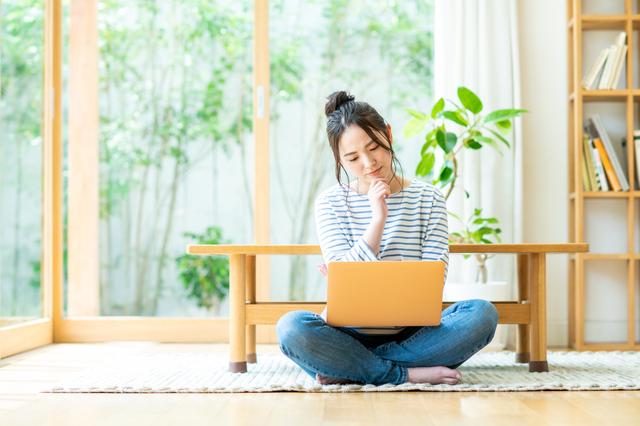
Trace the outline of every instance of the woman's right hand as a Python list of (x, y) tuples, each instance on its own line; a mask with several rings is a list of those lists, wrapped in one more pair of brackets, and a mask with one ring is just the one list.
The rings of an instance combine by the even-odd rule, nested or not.
[(391, 194), (389, 185), (387, 183), (387, 178), (374, 178), (369, 187), (368, 196), (372, 211), (372, 219), (386, 222), (388, 212), (387, 201)]

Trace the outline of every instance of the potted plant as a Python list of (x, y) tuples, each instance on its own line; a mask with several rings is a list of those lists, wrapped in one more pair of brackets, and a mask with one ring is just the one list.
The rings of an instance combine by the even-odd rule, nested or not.
[[(517, 109), (501, 109), (482, 115), (483, 104), (477, 95), (465, 87), (459, 87), (457, 91), (458, 102), (441, 98), (435, 103), (429, 114), (410, 109), (405, 109), (413, 118), (406, 123), (404, 130), (405, 138), (414, 137), (426, 131), (425, 141), (421, 150), (421, 158), (416, 170), (416, 175), (424, 177), (434, 174), (433, 184), (439, 187), (448, 199), (456, 185), (459, 167), (459, 153), (464, 149), (479, 150), (486, 146), (493, 148), (502, 156), (501, 145), (511, 148), (505, 137), (511, 132), (512, 126), (511, 119), (529, 111)], [(474, 256), (478, 263), (478, 271), (475, 283), (448, 283), (445, 287), (445, 300), (455, 301), (476, 298), (494, 301), (505, 300), (508, 296), (508, 286), (506, 282), (488, 283), (488, 274), (486, 262), (491, 256), (478, 254)], [(449, 238), (451, 244), (459, 243), (488, 244), (493, 243), (492, 238), (501, 243), (497, 218), (482, 218), (482, 209), (474, 209), (474, 213), (465, 221), (449, 211), (451, 216), (462, 224), (462, 231), (450, 233)], [(436, 159), (440, 160), (440, 170), (435, 173)], [(494, 342), (500, 342), (499, 331), (495, 332)], [(505, 346), (499, 343), (492, 346), (501, 348)], [(465, 190), (468, 199), (471, 195)]]
[[(410, 109), (404, 109), (414, 117), (405, 125), (404, 132), (405, 139), (416, 136), (426, 130), (425, 142), (421, 150), (421, 159), (416, 170), (416, 175), (424, 177), (432, 173), (438, 156), (443, 162), (432, 184), (439, 186), (445, 195), (445, 201), (449, 198), (458, 178), (458, 154), (465, 149), (478, 150), (488, 145), (502, 155), (500, 145), (511, 146), (505, 138), (511, 131), (512, 127), (511, 119), (529, 111), (517, 109), (501, 109), (482, 116), (483, 104), (476, 94), (464, 87), (459, 87), (457, 91), (460, 104), (450, 100), (439, 99), (432, 108), (430, 114)], [(484, 219), (480, 217), (481, 210), (476, 209), (467, 222), (468, 226), (463, 232), (450, 234), (450, 243), (493, 243), (487, 237), (493, 235), (500, 241), (498, 235), (501, 231), (497, 228), (498, 220), (494, 218)], [(487, 279), (486, 256), (475, 256), (479, 263), (478, 282), (486, 283)], [(457, 215), (449, 214), (462, 222)], [(450, 131), (452, 126), (457, 133)], [(465, 190), (468, 199), (470, 194)]]

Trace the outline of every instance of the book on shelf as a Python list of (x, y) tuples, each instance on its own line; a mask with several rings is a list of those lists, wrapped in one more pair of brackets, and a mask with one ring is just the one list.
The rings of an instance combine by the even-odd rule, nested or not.
[(610, 160), (607, 152), (600, 138), (593, 139), (593, 143), (599, 154), (605, 173), (610, 184), (612, 190), (617, 192), (622, 190), (621, 184), (617, 177)]
[(603, 49), (589, 71), (584, 77), (581, 84), (585, 90), (591, 90), (595, 89), (602, 90), (613, 90), (617, 87), (622, 71), (628, 49), (626, 42), (627, 33), (623, 31), (619, 33), (612, 45), (608, 48)]
[(613, 77), (610, 84), (609, 89), (614, 90), (617, 88), (625, 61), (624, 62), (628, 48), (626, 44), (621, 47), (621, 51), (619, 52), (618, 57), (616, 64), (615, 72), (613, 73)]
[(613, 169), (616, 178), (620, 185), (622, 191), (628, 191), (630, 188), (626, 175), (615, 152), (609, 136), (598, 114), (593, 114), (585, 123), (585, 130), (593, 140), (600, 139), (606, 153), (606, 157)]
[(607, 183), (607, 179), (599, 153), (597, 149), (593, 147), (592, 151), (594, 160), (594, 165), (596, 172), (598, 184), (602, 191), (609, 191), (609, 187)]
[(588, 192), (592, 191), (590, 179), (588, 173), (585, 155), (582, 155), (582, 175), (584, 190)]
[[(633, 165), (636, 171), (635, 175), (636, 177), (636, 183), (635, 187), (636, 191), (640, 188), (640, 170), (637, 169), (640, 167), (640, 130), (633, 130), (633, 150), (631, 154), (634, 156)], [(627, 165), (627, 138), (622, 138), (622, 151), (623, 155), (622, 160)]]
[(609, 81), (612, 73), (615, 66), (615, 62), (617, 55), (619, 47), (615, 44), (610, 47), (606, 63), (604, 68), (599, 82), (597, 88), (599, 90), (604, 90), (609, 88)]
[(634, 146), (635, 160), (635, 164), (636, 178), (639, 186), (636, 187), (636, 190), (640, 189), (640, 130), (635, 130), (633, 134)]
[(596, 61), (593, 65), (589, 71), (584, 77), (582, 83), (583, 89), (588, 90), (595, 83), (602, 73), (604, 66), (608, 56), (609, 48), (604, 48), (601, 52)]
[(593, 148), (592, 143), (587, 134), (583, 134), (583, 157), (585, 158), (587, 173), (591, 191), (600, 191), (601, 189), (599, 186), (598, 181), (595, 170), (593, 157), (592, 150)]

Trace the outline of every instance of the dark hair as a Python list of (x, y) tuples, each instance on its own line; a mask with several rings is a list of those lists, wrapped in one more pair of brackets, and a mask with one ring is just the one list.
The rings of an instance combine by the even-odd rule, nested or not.
[[(402, 175), (402, 167), (396, 157), (387, 133), (387, 123), (381, 115), (367, 102), (355, 101), (355, 97), (344, 91), (337, 91), (327, 97), (328, 101), (325, 106), (325, 113), (327, 117), (327, 134), (330, 146), (333, 152), (335, 161), (335, 172), (337, 180), (344, 190), (348, 198), (348, 191), (349, 179), (348, 174), (340, 162), (339, 144), (342, 134), (353, 125), (360, 127), (377, 145), (391, 154), (393, 164), (400, 168)], [(342, 170), (347, 175), (347, 186), (343, 184), (341, 180)], [(382, 143), (376, 131), (382, 134), (388, 145)], [(394, 166), (392, 179), (396, 177)]]

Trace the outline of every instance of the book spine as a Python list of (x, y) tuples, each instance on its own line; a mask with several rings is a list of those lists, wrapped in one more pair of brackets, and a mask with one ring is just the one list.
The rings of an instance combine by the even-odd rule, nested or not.
[(611, 90), (615, 90), (617, 88), (625, 61), (625, 59), (628, 47), (627, 45), (624, 45), (620, 54), (619, 55), (618, 63), (616, 65), (616, 72), (615, 70), (613, 81), (610, 87)]
[[(636, 140), (634, 136), (635, 156), (635, 165), (636, 177), (639, 184), (640, 184), (640, 138)], [(635, 188), (636, 190), (640, 190), (640, 188)]]
[(605, 64), (604, 70), (600, 79), (598, 86), (598, 90), (603, 90), (608, 89), (609, 81), (612, 72), (615, 65), (615, 61), (618, 50), (618, 45), (611, 45), (607, 60)]
[(589, 178), (586, 162), (586, 158), (583, 151), (582, 162), (582, 177), (583, 181), (584, 191), (592, 191), (591, 184)]
[(592, 146), (588, 135), (584, 133), (583, 138), (583, 151), (586, 159), (588, 175), (589, 175), (591, 190), (594, 191), (600, 191), (601, 189), (598, 184), (596, 175), (595, 170), (592, 152)]
[(594, 164), (598, 181), (599, 186), (602, 191), (609, 191), (609, 189), (605, 173), (600, 157), (598, 150), (594, 147), (592, 151), (593, 152)]
[(621, 191), (622, 188), (607, 154), (607, 153), (602, 142), (599, 138), (595, 138), (593, 142), (595, 147), (599, 152), (601, 161), (606, 175), (613, 191)]
[(585, 76), (582, 82), (582, 86), (586, 91), (592, 86), (601, 72), (604, 66), (608, 53), (609, 49), (605, 48), (600, 54), (590, 70)]

